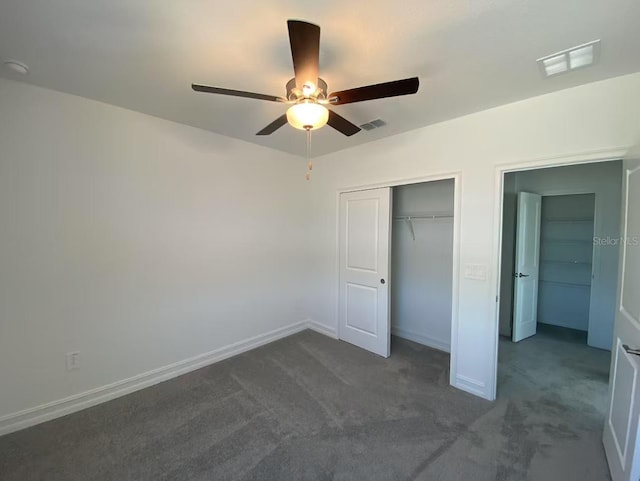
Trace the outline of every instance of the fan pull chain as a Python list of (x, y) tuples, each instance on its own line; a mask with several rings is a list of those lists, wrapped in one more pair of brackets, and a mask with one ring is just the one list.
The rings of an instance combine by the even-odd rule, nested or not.
[(310, 157), (311, 132), (311, 131), (310, 127), (306, 129), (306, 131), (307, 135), (306, 144), (306, 154), (308, 162), (308, 170), (306, 174), (306, 180), (310, 180), (311, 174), (312, 169), (313, 171), (313, 165), (312, 161)]

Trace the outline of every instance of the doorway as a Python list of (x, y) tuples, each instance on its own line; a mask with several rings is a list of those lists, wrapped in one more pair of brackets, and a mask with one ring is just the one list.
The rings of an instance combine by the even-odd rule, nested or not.
[(534, 318), (536, 324), (546, 324), (587, 332), (587, 345), (606, 350), (611, 350), (615, 313), (619, 250), (617, 245), (607, 245), (605, 239), (616, 239), (620, 236), (621, 160), (510, 172), (504, 174), (501, 272), (499, 314), (499, 332), (501, 336), (512, 337), (516, 302), (515, 288), (521, 280), (513, 275), (527, 275), (531, 272), (519, 273), (516, 265), (518, 205), (524, 192), (541, 197), (541, 214), (539, 218), (539, 252), (536, 256), (538, 261), (535, 274), (539, 279), (536, 284)]
[(452, 334), (456, 328), (455, 305), (457, 301), (458, 229), (456, 213), (459, 209), (456, 174), (428, 179), (400, 182), (390, 185), (339, 192), (339, 287), (338, 338), (385, 357), (391, 354), (391, 334), (446, 352), (450, 352)]
[(566, 195), (542, 196), (542, 205), (540, 251), (540, 273), (538, 295), (538, 324), (561, 327), (580, 332), (585, 344), (590, 324), (590, 309), (593, 251), (595, 204), (595, 194), (571, 194)]
[[(622, 162), (611, 161), (504, 173), (501, 273), (499, 315), (498, 397), (525, 392), (529, 388), (517, 379), (526, 379), (537, 391), (548, 390), (560, 395), (571, 396), (571, 390), (583, 390), (588, 403), (603, 416), (606, 403), (608, 372), (616, 309), (616, 290), (618, 279), (618, 247), (604, 243), (602, 239), (620, 237), (620, 227)], [(520, 242), (517, 236), (524, 218), (520, 214), (523, 203), (530, 197), (540, 205), (536, 230), (538, 249), (531, 268), (537, 272), (524, 271), (518, 264)], [(535, 327), (527, 336), (512, 336), (519, 321), (518, 294), (520, 277), (537, 277), (534, 294), (535, 298), (533, 313)], [(535, 223), (535, 218), (531, 216), (525, 221)]]

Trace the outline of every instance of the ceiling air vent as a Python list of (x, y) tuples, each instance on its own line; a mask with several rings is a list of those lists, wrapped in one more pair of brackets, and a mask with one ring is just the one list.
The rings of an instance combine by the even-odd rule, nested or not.
[(376, 119), (369, 122), (360, 125), (360, 128), (364, 130), (369, 131), (386, 125), (386, 122), (381, 119)]
[(547, 56), (543, 57), (537, 60), (543, 77), (549, 77), (580, 68), (587, 67), (593, 64), (598, 60), (600, 48), (600, 40), (596, 40)]

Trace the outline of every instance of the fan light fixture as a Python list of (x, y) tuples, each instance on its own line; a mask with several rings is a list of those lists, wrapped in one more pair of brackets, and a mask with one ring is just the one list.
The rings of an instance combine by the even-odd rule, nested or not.
[(288, 123), (295, 128), (302, 130), (315, 130), (327, 124), (329, 115), (328, 109), (312, 100), (308, 99), (305, 99), (294, 105), (287, 110), (286, 114)]
[(326, 83), (319, 75), (320, 39), (320, 26), (300, 20), (287, 20), (288, 32), (295, 77), (287, 82), (285, 88), (286, 96), (267, 95), (259, 93), (197, 84), (191, 84), (194, 91), (274, 102), (291, 105), (289, 109), (255, 134), (260, 136), (270, 135), (288, 123), (294, 128), (306, 131), (308, 169), (307, 180), (313, 167), (311, 160), (310, 145), (311, 130), (315, 130), (327, 125), (348, 137), (360, 132), (360, 128), (328, 107), (385, 98), (415, 94), (419, 87), (419, 77), (414, 77), (370, 85), (334, 92), (329, 91)]

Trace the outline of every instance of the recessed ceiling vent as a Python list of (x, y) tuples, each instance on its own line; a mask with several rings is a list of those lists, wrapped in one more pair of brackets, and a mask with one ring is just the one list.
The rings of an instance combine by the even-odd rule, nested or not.
[(360, 128), (366, 131), (369, 131), (386, 125), (386, 122), (381, 119), (376, 119), (369, 122), (360, 125)]
[(585, 67), (592, 65), (598, 60), (600, 49), (600, 40), (596, 40), (544, 57), (537, 60), (543, 77), (548, 77)]

